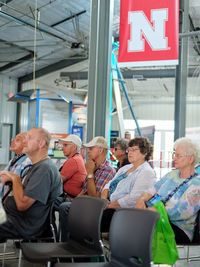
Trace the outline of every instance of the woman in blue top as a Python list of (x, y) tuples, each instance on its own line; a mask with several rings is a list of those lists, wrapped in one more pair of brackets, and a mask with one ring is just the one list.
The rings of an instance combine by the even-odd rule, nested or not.
[(173, 156), (175, 169), (168, 173), (161, 179), (149, 190), (139, 198), (136, 204), (136, 208), (146, 208), (146, 202), (156, 195), (158, 199), (162, 200), (165, 205), (171, 224), (175, 234), (176, 242), (179, 243), (189, 243), (193, 238), (195, 222), (198, 212), (200, 208), (200, 176), (195, 170), (195, 165), (199, 160), (199, 150), (197, 145), (188, 138), (184, 138), (177, 139), (174, 145), (174, 151)]

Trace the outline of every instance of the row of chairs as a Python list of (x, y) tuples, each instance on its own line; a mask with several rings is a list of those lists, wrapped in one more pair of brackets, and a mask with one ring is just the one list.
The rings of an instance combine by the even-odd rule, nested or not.
[[(111, 253), (109, 262), (105, 262), (104, 249), (103, 243), (101, 240), (101, 219), (106, 203), (103, 199), (82, 196), (74, 199), (71, 206), (69, 214), (69, 219), (68, 223), (69, 227), (70, 237), (68, 242), (44, 243), (22, 243), (20, 248), (25, 259), (33, 263), (45, 263), (48, 267), (56, 263), (56, 267), (79, 267), (94, 266), (98, 267), (119, 266), (133, 266), (150, 267), (151, 261), (151, 240), (154, 226), (159, 217), (159, 214), (154, 212), (135, 209), (120, 209), (116, 211), (112, 219), (109, 235), (110, 249)], [(90, 262), (85, 263), (79, 261), (85, 261), (84, 259)], [(73, 261), (65, 263), (59, 261), (68, 261)], [(98, 262), (92, 262), (90, 261), (98, 260)]]
[[(32, 239), (27, 242), (22, 241), (21, 246), (18, 266), (21, 267), (21, 258), (22, 252), (25, 259), (31, 262), (40, 263), (44, 263), (50, 266), (57, 262), (56, 267), (95, 266), (100, 267), (107, 266), (150, 266), (151, 258), (151, 239), (154, 226), (159, 217), (158, 213), (148, 211), (133, 209), (120, 209), (116, 211), (112, 219), (109, 236), (111, 256), (109, 263), (68, 263), (59, 263), (59, 261), (73, 260), (79, 258), (80, 262), (85, 257), (87, 261), (89, 260), (98, 258), (99, 261), (105, 261), (105, 256), (103, 243), (101, 240), (101, 231), (100, 233), (102, 215), (106, 204), (104, 200), (99, 199), (86, 196), (82, 196), (73, 200), (69, 214), (69, 225), (70, 237), (69, 242), (65, 243), (61, 242), (57, 242), (57, 234), (55, 230), (55, 223), (53, 219), (53, 206), (51, 209), (50, 223), (53, 234), (53, 240), (49, 239), (55, 243), (49, 243), (48, 237), (35, 238), (39, 243), (32, 243)], [(195, 237), (191, 245), (195, 245), (200, 243), (199, 237), (200, 221), (199, 219), (200, 215), (198, 214), (196, 227), (195, 228)]]

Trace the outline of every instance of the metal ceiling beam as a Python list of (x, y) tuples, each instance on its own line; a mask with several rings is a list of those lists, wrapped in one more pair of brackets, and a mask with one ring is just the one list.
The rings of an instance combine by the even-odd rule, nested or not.
[(0, 43), (6, 44), (6, 45), (20, 49), (21, 51), (25, 51), (29, 53), (32, 53), (34, 51), (25, 48), (25, 47), (20, 46), (15, 44), (15, 43), (10, 42), (6, 40), (0, 39)]
[[(35, 25), (26, 21), (22, 19), (20, 19), (3, 11), (1, 9), (0, 11), (0, 15), (8, 18), (14, 20), (14, 21), (23, 25), (29, 26), (30, 27), (34, 29), (35, 29)], [(50, 30), (46, 30), (40, 27), (37, 27), (37, 30), (41, 32), (43, 32), (54, 37), (59, 39), (63, 41), (67, 41), (66, 39), (56, 34), (51, 32)]]
[[(46, 75), (50, 73), (64, 68), (80, 62), (85, 60), (88, 58), (74, 56), (68, 59), (62, 60), (58, 62), (41, 69), (36, 71), (35, 76), (37, 78), (41, 77), (42, 76)], [(18, 81), (19, 85), (19, 86), (25, 82), (29, 81), (33, 79), (33, 73), (30, 73), (30, 74), (20, 77)]]
[(67, 21), (79, 16), (87, 12), (85, 11), (87, 10), (84, 10), (80, 12), (72, 15), (58, 22), (51, 25), (51, 27), (54, 27), (59, 25)]
[[(151, 78), (174, 78), (175, 76), (175, 69), (161, 69), (155, 70), (157, 69), (153, 70), (122, 70), (122, 74), (124, 79), (135, 79), (133, 78), (140, 80)], [(60, 78), (64, 78), (62, 79), (68, 78), (71, 80), (87, 80), (88, 78), (88, 72), (86, 71), (84, 71), (79, 72), (61, 72), (60, 74)], [(189, 77), (193, 77), (195, 69), (196, 68), (190, 68), (189, 71)]]
[(25, 56), (15, 60), (1, 67), (0, 68), (0, 72), (2, 72), (13, 67), (17, 66), (17, 65), (22, 63), (23, 62), (28, 60), (33, 59), (33, 53), (31, 53)]
[[(2, 39), (0, 39), (0, 43), (2, 43), (8, 45), (8, 46), (16, 48), (22, 51), (22, 52), (26, 52), (28, 53), (27, 55), (22, 57), (18, 59), (16, 59), (12, 61), (10, 60), (11, 62), (1, 67), (0, 68), (0, 72), (2, 72), (19, 64), (22, 62), (32, 59), (34, 54), (33, 51), (27, 49), (23, 47), (17, 45), (11, 42), (6, 41)], [(0, 62), (1, 64), (1, 60)]]
[(3, 0), (5, 1), (0, 1), (4, 3), (0, 3), (0, 7), (6, 5), (4, 4), (9, 4), (7, 3), (14, 1), (12, 0)]

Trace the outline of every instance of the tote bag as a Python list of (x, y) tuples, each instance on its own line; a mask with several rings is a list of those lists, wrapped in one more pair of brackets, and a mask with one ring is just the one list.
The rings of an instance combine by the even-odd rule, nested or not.
[(153, 262), (156, 264), (167, 264), (171, 265), (175, 263), (179, 257), (178, 255), (178, 251), (176, 245), (175, 236), (172, 228), (169, 222), (168, 215), (165, 208), (164, 204), (160, 201), (158, 201), (154, 206), (154, 207), (160, 215), (160, 218), (157, 223), (156, 226), (153, 238), (152, 246)]

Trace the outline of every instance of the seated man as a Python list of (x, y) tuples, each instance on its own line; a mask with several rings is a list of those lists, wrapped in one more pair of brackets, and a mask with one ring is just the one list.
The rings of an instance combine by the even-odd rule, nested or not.
[(8, 164), (4, 169), (15, 173), (19, 175), (19, 176), (23, 176), (24, 169), (28, 169), (29, 166), (30, 168), (32, 164), (31, 161), (23, 151), (24, 146), (27, 133), (26, 132), (22, 132), (22, 133), (17, 134), (14, 139), (12, 139), (10, 147), (10, 151), (14, 152), (15, 154), (14, 158), (10, 160)]
[[(21, 178), (21, 180), (28, 170), (32, 165), (31, 161), (23, 151), (24, 146), (27, 132), (23, 132), (18, 134), (17, 134), (15, 138), (11, 140), (10, 151), (11, 151), (15, 153), (15, 156), (10, 160), (8, 164), (5, 168), (4, 170), (10, 171), (20, 176)], [(11, 189), (11, 185), (4, 185), (3, 189), (3, 193), (2, 202), (6, 196), (10, 193)]]
[(61, 177), (63, 181), (63, 194), (57, 198), (54, 204), (54, 206), (55, 210), (59, 210), (59, 207), (62, 203), (66, 201), (70, 201), (80, 193), (82, 189), (87, 175), (85, 165), (83, 158), (80, 153), (80, 151), (82, 144), (81, 140), (77, 135), (71, 134), (65, 138), (60, 140), (61, 143), (63, 148), (63, 152), (67, 159), (61, 167), (60, 170)]
[[(83, 146), (87, 148), (88, 157), (88, 161), (86, 162), (87, 178), (83, 189), (80, 194), (83, 195), (83, 194), (92, 196), (96, 197), (100, 197), (102, 191), (106, 183), (107, 183), (113, 178), (115, 174), (115, 170), (106, 158), (107, 154), (108, 146), (106, 141), (104, 137), (98, 136), (93, 139), (88, 143)], [(68, 238), (67, 223), (68, 214), (71, 202), (66, 202), (61, 204), (59, 208), (60, 221), (61, 231), (61, 240), (66, 242)]]
[(114, 177), (115, 173), (115, 169), (111, 166), (110, 162), (106, 159), (107, 155), (108, 147), (107, 143), (104, 137), (100, 136), (98, 136), (94, 138), (88, 143), (83, 146), (87, 148), (88, 160), (86, 163), (87, 176), (87, 180), (81, 193), (82, 194), (86, 194), (91, 196), (100, 197), (103, 189), (105, 185), (106, 184)]
[(13, 195), (6, 198), (3, 204), (7, 217), (7, 221), (0, 225), (0, 242), (7, 238), (28, 238), (38, 236), (42, 234), (46, 221), (48, 217), (52, 201), (59, 195), (61, 194), (62, 188), (61, 180), (58, 171), (56, 167), (48, 156), (48, 148), (50, 140), (50, 135), (44, 128), (34, 128), (27, 132), (26, 143), (24, 147), (23, 152), (27, 154), (33, 164), (22, 181), (20, 177), (16, 174), (8, 171), (4, 171), (0, 172), (1, 179), (3, 183), (8, 181), (12, 182)]
[(62, 142), (63, 152), (67, 159), (64, 163), (60, 170), (61, 177), (63, 181), (63, 186), (64, 192), (66, 195), (66, 197), (70, 197), (73, 198), (77, 196), (81, 191), (86, 177), (86, 171), (84, 162), (83, 158), (80, 153), (80, 151), (82, 144), (81, 140), (77, 135), (71, 134), (65, 138), (60, 140)]

